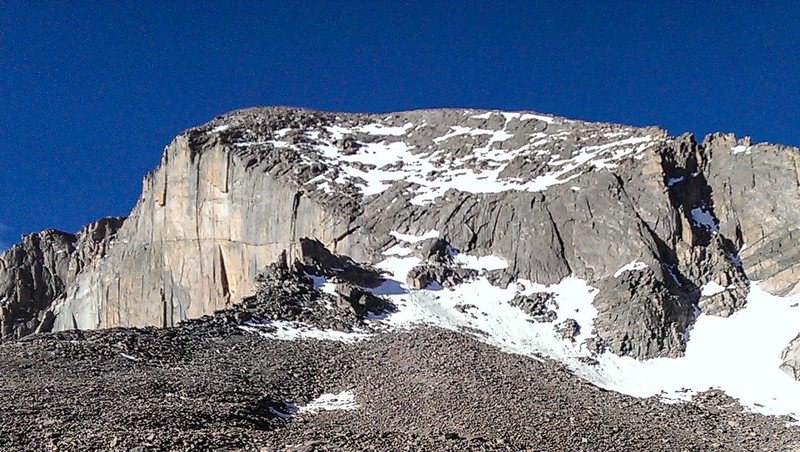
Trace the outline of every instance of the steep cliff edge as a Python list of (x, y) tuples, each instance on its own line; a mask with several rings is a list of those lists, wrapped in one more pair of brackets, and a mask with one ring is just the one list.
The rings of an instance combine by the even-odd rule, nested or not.
[(800, 249), (797, 245), (800, 234), (800, 152), (798, 148), (765, 144), (752, 144), (748, 141), (737, 142), (731, 134), (716, 134), (708, 137), (704, 146), (706, 153), (702, 169), (713, 192), (714, 212), (719, 221), (719, 233), (732, 240), (751, 279), (761, 281), (763, 287), (776, 294), (785, 295), (800, 293)]
[(333, 114), (286, 108), (259, 108), (233, 112), (180, 135), (165, 149), (160, 166), (145, 178), (140, 199), (103, 259), (97, 260), (58, 290), (66, 292), (53, 309), (55, 329), (174, 324), (219, 309), (254, 293), (256, 276), (285, 249), (296, 256), (300, 237), (316, 238), (333, 250), (360, 261), (377, 262), (404, 237), (434, 233), (460, 253), (501, 258), (508, 266), (491, 272), (492, 280), (500, 287), (521, 279), (551, 285), (572, 274), (597, 287), (595, 330), (599, 347), (641, 358), (681, 355), (696, 312), (727, 316), (744, 307), (750, 277), (779, 295), (797, 292), (798, 255), (791, 243), (800, 220), (798, 200), (798, 150), (735, 139), (732, 135), (712, 135), (699, 144), (691, 136), (671, 137), (663, 130), (576, 121), (536, 114), (459, 110), (427, 110), (378, 115)]
[(172, 325), (179, 321), (196, 317), (223, 307), (253, 293), (255, 277), (284, 250), (293, 250), (299, 237), (316, 237), (330, 242), (347, 230), (347, 221), (325, 212), (320, 205), (310, 200), (298, 187), (282, 177), (282, 173), (291, 169), (290, 163), (279, 160), (254, 163), (233, 148), (220, 143), (217, 135), (190, 132), (179, 137), (167, 147), (160, 167), (145, 178), (142, 196), (121, 231), (119, 242), (93, 271), (82, 274), (68, 292), (65, 300), (56, 309), (56, 329), (79, 328), (83, 329), (125, 325)]

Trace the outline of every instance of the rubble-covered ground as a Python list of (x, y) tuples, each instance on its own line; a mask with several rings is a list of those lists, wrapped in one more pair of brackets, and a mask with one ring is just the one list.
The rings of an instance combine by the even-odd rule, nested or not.
[[(284, 341), (251, 334), (237, 327), (237, 316), (226, 311), (172, 328), (122, 329), (37, 335), (0, 344), (0, 450), (298, 450), (468, 450), (603, 451), (800, 450), (800, 427), (789, 427), (784, 419), (749, 413), (721, 393), (704, 393), (692, 403), (665, 404), (655, 399), (640, 399), (600, 389), (576, 377), (557, 364), (503, 352), (466, 335), (434, 328), (387, 331), (350, 343), (313, 339)], [(321, 403), (313, 401), (326, 394), (353, 395), (355, 399)]]

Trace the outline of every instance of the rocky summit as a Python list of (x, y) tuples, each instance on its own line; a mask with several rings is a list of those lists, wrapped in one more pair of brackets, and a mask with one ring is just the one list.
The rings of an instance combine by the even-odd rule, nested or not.
[(800, 149), (751, 141), (726, 134), (672, 136), (660, 128), (586, 122), (533, 113), (456, 109), (426, 110), (374, 115), (329, 113), (272, 106), (235, 111), (178, 135), (165, 149), (159, 166), (144, 178), (141, 195), (128, 218), (104, 218), (74, 234), (51, 230), (28, 235), (0, 256), (0, 403), (4, 414), (0, 450), (800, 450), (800, 184)]

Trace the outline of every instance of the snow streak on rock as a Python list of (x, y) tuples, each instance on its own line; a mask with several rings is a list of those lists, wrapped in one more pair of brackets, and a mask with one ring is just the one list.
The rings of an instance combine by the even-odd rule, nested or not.
[(627, 271), (635, 271), (642, 270), (649, 267), (646, 263), (636, 260), (634, 260), (622, 267), (614, 273), (613, 277), (617, 278)]

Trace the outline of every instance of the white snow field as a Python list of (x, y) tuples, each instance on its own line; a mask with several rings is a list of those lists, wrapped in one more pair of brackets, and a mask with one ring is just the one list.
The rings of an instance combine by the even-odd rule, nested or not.
[[(520, 293), (513, 285), (506, 289), (493, 286), (483, 277), (450, 290), (421, 290), (388, 296), (399, 308), (399, 312), (382, 321), (389, 325), (408, 328), (416, 324), (428, 324), (455, 330), (466, 326), (487, 333), (476, 337), (510, 352), (536, 357), (545, 356), (562, 362), (578, 375), (604, 388), (640, 397), (658, 396), (670, 400), (689, 400), (693, 394), (713, 388), (720, 389), (755, 411), (775, 415), (789, 415), (800, 421), (800, 383), (779, 369), (782, 351), (797, 334), (800, 323), (800, 296), (783, 298), (771, 295), (752, 283), (747, 307), (727, 318), (700, 314), (691, 330), (685, 356), (678, 358), (659, 358), (643, 361), (607, 353), (594, 356), (599, 362), (594, 366), (578, 358), (592, 356), (581, 343), (591, 335), (596, 311), (591, 303), (598, 291), (579, 278), (570, 277), (548, 287), (522, 280), (523, 289)], [(544, 291), (555, 294), (558, 317), (554, 323), (530, 323), (527, 315), (507, 302), (518, 293), (526, 294)], [(378, 266), (392, 274), (395, 280), (404, 282), (406, 273), (420, 261), (412, 257), (389, 257)], [(561, 339), (552, 326), (568, 318), (574, 318), (582, 328), (575, 342)], [(455, 308), (459, 305), (473, 305), (464, 314)]]

